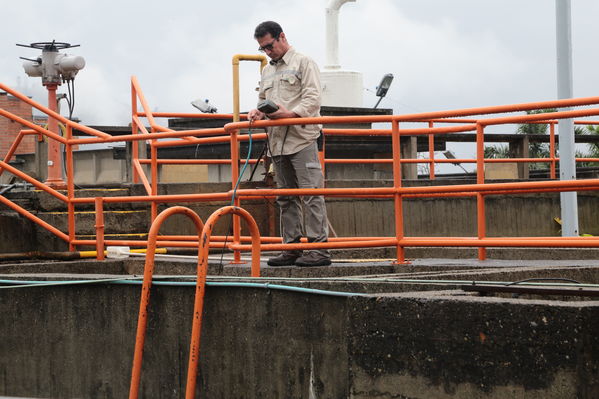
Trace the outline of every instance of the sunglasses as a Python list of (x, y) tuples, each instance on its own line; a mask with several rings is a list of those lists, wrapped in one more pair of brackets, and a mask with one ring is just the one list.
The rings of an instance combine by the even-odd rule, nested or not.
[(279, 38), (274, 38), (272, 42), (266, 45), (262, 46), (258, 48), (258, 51), (263, 52), (267, 51), (271, 51), (273, 50), (273, 46), (275, 42), (279, 40)]

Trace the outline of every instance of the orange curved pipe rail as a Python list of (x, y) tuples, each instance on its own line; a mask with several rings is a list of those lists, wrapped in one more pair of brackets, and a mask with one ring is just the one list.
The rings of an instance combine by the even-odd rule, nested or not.
[[(129, 396), (130, 399), (137, 399), (139, 394), (145, 337), (150, 299), (150, 294), (154, 269), (154, 261), (156, 249), (156, 242), (160, 227), (167, 218), (175, 214), (183, 214), (190, 218), (193, 222), (198, 233), (198, 242), (201, 242), (201, 233), (204, 227), (202, 220), (195, 212), (188, 208), (179, 206), (175, 206), (165, 210), (158, 215), (152, 224), (149, 233), (146, 256), (144, 267), (144, 276), (141, 295), (137, 327), (135, 348), (134, 353)], [(198, 253), (198, 274), (201, 267), (201, 253), (199, 248)]]
[(213, 229), (216, 223), (221, 217), (229, 214), (238, 215), (246, 221), (252, 238), (252, 254), (251, 277), (260, 277), (260, 235), (258, 227), (254, 219), (249, 212), (241, 208), (233, 206), (227, 206), (221, 208), (216, 211), (208, 218), (202, 231), (199, 250), (199, 260), (194, 307), (193, 319), (186, 386), (186, 399), (193, 399), (195, 395), (197, 376), (197, 371), (200, 354), (200, 349), (201, 329), (204, 301), (206, 278), (208, 266), (208, 262), (209, 244)]

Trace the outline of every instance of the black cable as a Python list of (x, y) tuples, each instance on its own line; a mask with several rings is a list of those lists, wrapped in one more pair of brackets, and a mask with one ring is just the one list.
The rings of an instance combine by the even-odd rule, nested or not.
[[(70, 79), (66, 81), (67, 83), (67, 94), (66, 99), (69, 111), (69, 115), (68, 120), (72, 120), (73, 116), (75, 101), (75, 96), (74, 79)], [(62, 162), (63, 172), (66, 177), (66, 145), (62, 144)], [(78, 185), (73, 182), (75, 188), (82, 189), (82, 187)]]
[(529, 278), (527, 279), (521, 280), (513, 282), (506, 284), (506, 286), (514, 285), (526, 282), (533, 281), (565, 281), (574, 283), (579, 284), (583, 284), (580, 282), (572, 279), (564, 278)]
[[(251, 126), (252, 122), (250, 119), (249, 124), (248, 132), (249, 136), (249, 142), (250, 144), (248, 149), (248, 153), (245, 164), (239, 176), (233, 191), (231, 205), (234, 205), (235, 194), (245, 171), (245, 168), (249, 162), (251, 154), (252, 135), (252, 130)], [(232, 234), (231, 227), (232, 229), (232, 221), (234, 216), (235, 215), (231, 214), (229, 219), (229, 223), (221, 252), (221, 256), (219, 264), (219, 267), (223, 268), (223, 261), (224, 253), (226, 246), (228, 240), (229, 234)]]
[(260, 154), (256, 159), (256, 162), (253, 168), (249, 178), (248, 181), (252, 181), (254, 175), (256, 170), (259, 165), (261, 159), (262, 159), (267, 148), (267, 145), (268, 141), (265, 141), (262, 150)]
[(278, 160), (278, 166), (280, 170), (280, 168), (282, 159), (284, 145), (289, 131), (289, 125), (288, 125), (285, 132), (281, 146), (280, 151), (280, 153), (278, 157), (275, 156), (270, 147), (269, 139), (267, 133), (267, 140), (268, 150), (270, 153), (273, 160), (276, 164)]
[(70, 100), (69, 103), (69, 117), (70, 121), (72, 119), (75, 105), (75, 94), (74, 79), (72, 79), (67, 81), (67, 85), (68, 87)]

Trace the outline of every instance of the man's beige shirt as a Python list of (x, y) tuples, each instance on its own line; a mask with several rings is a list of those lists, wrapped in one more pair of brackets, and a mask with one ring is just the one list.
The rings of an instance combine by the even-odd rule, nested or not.
[[(301, 117), (320, 117), (321, 94), (320, 73), (317, 65), (312, 59), (295, 51), (291, 46), (284, 56), (277, 62), (271, 62), (263, 70), (259, 90), (259, 96), (260, 100), (267, 99), (283, 106)], [(275, 156), (293, 154), (299, 152), (317, 139), (320, 133), (321, 125), (306, 125), (278, 126), (269, 129), (269, 142), (271, 154)]]

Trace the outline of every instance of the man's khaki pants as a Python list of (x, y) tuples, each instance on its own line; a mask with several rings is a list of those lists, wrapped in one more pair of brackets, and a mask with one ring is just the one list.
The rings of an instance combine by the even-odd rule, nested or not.
[[(278, 196), (277, 200), (280, 210), (280, 230), (284, 243), (290, 243), (299, 242), (304, 232), (309, 242), (326, 242), (328, 238), (328, 224), (324, 196)], [(324, 178), (318, 156), (317, 145), (314, 141), (309, 146), (294, 154), (273, 157), (273, 163), (275, 171), (275, 180), (278, 188), (324, 188)], [(315, 251), (325, 256), (330, 256), (328, 250)], [(304, 211), (302, 216), (302, 204)]]

